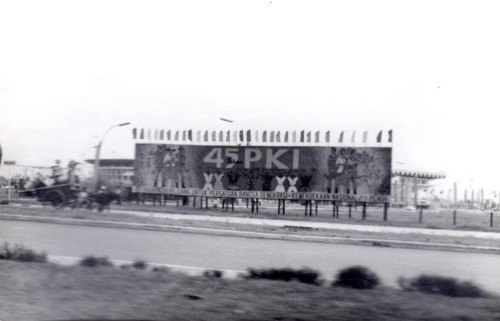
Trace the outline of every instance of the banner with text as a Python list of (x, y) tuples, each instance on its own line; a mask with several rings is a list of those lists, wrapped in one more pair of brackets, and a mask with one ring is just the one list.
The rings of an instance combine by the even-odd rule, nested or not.
[(176, 195), (276, 199), (304, 199), (325, 200), (386, 202), (390, 193), (391, 163), (392, 149), (388, 147), (344, 147), (286, 146), (222, 146), (158, 144), (136, 144), (136, 151), (134, 183), (140, 193), (156, 193)]

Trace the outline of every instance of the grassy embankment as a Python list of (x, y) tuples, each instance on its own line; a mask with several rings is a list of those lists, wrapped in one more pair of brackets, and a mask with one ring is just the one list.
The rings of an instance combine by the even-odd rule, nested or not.
[[(434, 235), (365, 232), (354, 231), (317, 229), (290, 227), (277, 227), (261, 225), (237, 224), (196, 220), (177, 220), (156, 217), (146, 214), (142, 216), (121, 213), (117, 214), (115, 210), (141, 211), (148, 213), (179, 213), (188, 215), (195, 214), (208, 216), (223, 216), (274, 219), (284, 219), (292, 221), (330, 222), (346, 224), (378, 225), (427, 228), (443, 228), (459, 230), (475, 230), (500, 232), (499, 224), (492, 228), (484, 227), (487, 213), (459, 212), (457, 222), (464, 222), (455, 226), (449, 222), (451, 214), (445, 211), (424, 213), (424, 220), (422, 224), (418, 224), (418, 213), (390, 210), (388, 223), (382, 221), (382, 211), (369, 209), (367, 219), (362, 221), (360, 209), (352, 212), (352, 218), (347, 217), (346, 208), (341, 211), (340, 218), (332, 218), (330, 213), (323, 209), (318, 216), (304, 217), (302, 212), (298, 210), (288, 211), (286, 216), (278, 215), (268, 208), (261, 209), (260, 213), (249, 213), (246, 208), (236, 208), (234, 212), (224, 212), (220, 209), (201, 210), (197, 208), (187, 207), (176, 207), (172, 203), (167, 206), (140, 205), (130, 204), (120, 206), (112, 205), (112, 213), (106, 212), (99, 213), (83, 209), (71, 210), (67, 208), (62, 210), (56, 210), (50, 207), (44, 208), (38, 208), (7, 206), (2, 206), (3, 212), (21, 215), (31, 215), (39, 218), (48, 217), (69, 218), (83, 221), (88, 220), (181, 226), (270, 233), (277, 234), (331, 237), (344, 239), (330, 240), (334, 242), (358, 243), (372, 245), (380, 245), (379, 240), (385, 240), (390, 242), (384, 245), (407, 247), (422, 247), (413, 245), (392, 243), (390, 241), (415, 242), (426, 244), (433, 244), (438, 243), (456, 246), (474, 246), (500, 248), (499, 240), (468, 237), (458, 237)], [(460, 250), (477, 251), (472, 249), (456, 248)], [(368, 241), (355, 241), (360, 239)]]
[(122, 269), (107, 267), (92, 268), (79, 266), (64, 267), (46, 263), (22, 263), (0, 260), (0, 320), (124, 319), (177, 320), (411, 320), (500, 320), (500, 301), (496, 298), (452, 298), (439, 295), (425, 294), (381, 287), (370, 290), (362, 290), (279, 281), (235, 279), (231, 280), (202, 277), (192, 277), (166, 270), (154, 272), (150, 270)]

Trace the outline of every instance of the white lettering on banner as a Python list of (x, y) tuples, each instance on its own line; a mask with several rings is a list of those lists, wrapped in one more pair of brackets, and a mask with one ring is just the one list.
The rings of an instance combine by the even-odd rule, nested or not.
[(303, 192), (293, 193), (281, 192), (259, 191), (240, 191), (218, 190), (188, 189), (190, 188), (160, 188), (148, 186), (138, 186), (138, 193), (153, 194), (178, 195), (204, 197), (222, 197), (245, 198), (270, 199), (308, 200), (327, 201), (361, 202), (380, 203), (385, 203), (389, 202), (389, 195), (362, 195), (340, 194), (332, 194), (321, 192)]
[(245, 157), (244, 168), (248, 169), (251, 168), (251, 163), (253, 162), (257, 162), (262, 159), (262, 153), (259, 149), (253, 148), (248, 148), (246, 149), (245, 150)]
[(214, 163), (217, 168), (221, 168), (221, 166), (223, 162), (222, 153), (222, 149), (220, 148), (214, 148), (203, 158), (203, 162), (208, 163)]
[(276, 153), (273, 154), (273, 150), (271, 149), (267, 149), (266, 152), (266, 162), (265, 167), (269, 169), (273, 168), (273, 164), (274, 165), (279, 169), (289, 169), (286, 165), (277, 160), (277, 159), (288, 151), (288, 149), (278, 149)]

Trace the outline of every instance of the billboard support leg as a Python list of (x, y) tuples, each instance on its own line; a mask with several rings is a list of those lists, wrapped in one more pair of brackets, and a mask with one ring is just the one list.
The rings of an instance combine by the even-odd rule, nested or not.
[(234, 198), (231, 199), (232, 203), (231, 201), (232, 205), (232, 212), (234, 212)]
[(282, 214), (285, 215), (285, 205), (286, 201), (284, 200), (282, 200)]
[(334, 219), (335, 217), (335, 201), (332, 201), (332, 215)]
[(318, 203), (316, 200), (315, 205), (315, 215), (318, 216)]
[(312, 216), (312, 202), (313, 201), (309, 200), (309, 216)]
[(384, 203), (384, 207), (383, 220), (386, 221), (387, 221), (388, 217), (388, 203)]
[(196, 205), (196, 196), (194, 196), (193, 199), (193, 209)]
[(278, 216), (281, 212), (281, 200), (278, 200)]
[(366, 202), (363, 202), (362, 213), (362, 219), (365, 220), (366, 218), (366, 213), (367, 215), (366, 210), (366, 204), (367, 206)]
[(348, 213), (350, 219), (351, 217), (352, 219), (352, 203), (349, 203), (349, 207), (348, 205), (349, 209)]
[(206, 197), (205, 200), (205, 209), (208, 209), (208, 197)]

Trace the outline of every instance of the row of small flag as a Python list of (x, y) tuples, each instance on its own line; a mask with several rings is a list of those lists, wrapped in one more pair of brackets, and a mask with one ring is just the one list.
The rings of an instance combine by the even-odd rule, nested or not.
[[(264, 131), (260, 134), (256, 130), (252, 136), (252, 130), (218, 131), (202, 131), (184, 130), (180, 131), (164, 130), (154, 130), (141, 128), (141, 129), (134, 128), (132, 131), (133, 139), (144, 140), (159, 140), (191, 142), (219, 142), (248, 143), (252, 142), (273, 143), (320, 143), (321, 135), (321, 131), (312, 132), (303, 130), (299, 132), (295, 131)], [(324, 132), (324, 143), (333, 143), (337, 142), (341, 144), (348, 143), (348, 139), (347, 135), (343, 130), (339, 135), (336, 141), (329, 131)], [(381, 130), (376, 137), (376, 142), (381, 143), (386, 142), (393, 143), (393, 131), (390, 130), (385, 133)], [(362, 132), (362, 143), (368, 143), (368, 131)], [(350, 143), (356, 143), (356, 131), (352, 131), (350, 139)], [(255, 140), (251, 140), (253, 135)]]

